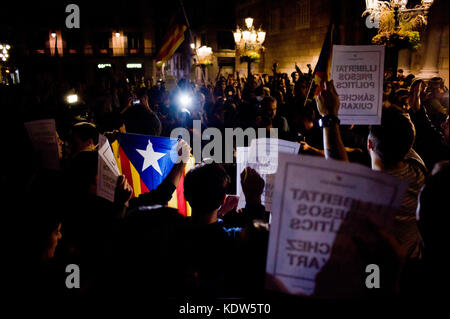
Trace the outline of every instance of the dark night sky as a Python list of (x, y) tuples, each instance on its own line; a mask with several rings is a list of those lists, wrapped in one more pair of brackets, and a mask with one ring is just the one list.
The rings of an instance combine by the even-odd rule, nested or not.
[[(2, 5), (2, 19), (0, 19), (0, 41), (12, 41), (16, 30), (20, 30), (24, 32), (40, 29), (63, 28), (67, 14), (64, 8), (71, 3), (75, 3), (80, 6), (81, 28), (104, 29), (109, 29), (113, 30), (122, 26), (139, 28), (143, 20), (151, 21), (155, 27), (156, 42), (159, 42), (164, 35), (170, 20), (175, 15), (182, 21), (183, 17), (179, 0), (148, 1), (144, 0), (111, 1), (103, 0), (91, 0), (63, 1), (53, 0), (49, 1), (29, 2), (10, 1)], [(194, 0), (183, 0), (191, 24), (193, 28), (205, 26), (217, 26), (225, 28), (231, 28), (235, 27), (234, 16), (234, 0), (228, 1)]]

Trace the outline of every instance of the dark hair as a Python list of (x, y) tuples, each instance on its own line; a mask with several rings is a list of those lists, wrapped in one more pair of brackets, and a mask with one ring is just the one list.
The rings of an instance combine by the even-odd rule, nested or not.
[(264, 97), (261, 103), (262, 107), (265, 108), (269, 106), (269, 104), (271, 104), (275, 102), (277, 102), (277, 101), (274, 97), (270, 96), (265, 96), (267, 97)]
[(230, 183), (230, 178), (223, 167), (223, 166), (214, 162), (210, 163), (202, 162), (187, 173), (184, 183), (184, 194), (186, 199), (192, 207), (194, 211), (206, 214), (220, 207), (225, 196), (228, 187)]
[(160, 120), (155, 113), (151, 111), (141, 104), (135, 104), (124, 113), (124, 120), (127, 132), (138, 134), (157, 136), (161, 134), (162, 129)]
[(403, 160), (412, 147), (415, 136), (415, 129), (413, 123), (404, 115), (399, 110), (392, 108), (388, 108), (383, 110), (381, 124), (382, 125), (372, 126), (370, 128), (369, 138), (372, 143), (374, 152), (379, 156), (386, 166), (393, 166)]
[(94, 124), (87, 122), (80, 122), (75, 124), (74, 124), (72, 128), (71, 135), (72, 137), (76, 137), (82, 141), (85, 142), (89, 139), (93, 140), (94, 144), (98, 144), (98, 137), (99, 133), (96, 126)]

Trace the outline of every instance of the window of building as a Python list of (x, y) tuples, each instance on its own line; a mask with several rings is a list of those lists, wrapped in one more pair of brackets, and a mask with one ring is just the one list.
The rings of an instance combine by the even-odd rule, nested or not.
[(276, 34), (279, 33), (280, 29), (280, 8), (277, 8), (273, 10), (270, 16), (270, 31), (272, 34)]
[(296, 2), (296, 10), (295, 14), (296, 18), (296, 29), (306, 29), (310, 28), (310, 0), (301, 0)]
[(229, 49), (233, 50), (235, 45), (234, 40), (233, 33), (230, 31), (219, 31), (217, 34), (217, 41), (218, 49), (221, 50), (225, 49)]
[(142, 33), (128, 33), (127, 38), (128, 36), (128, 49), (138, 49), (142, 48), (143, 40)]

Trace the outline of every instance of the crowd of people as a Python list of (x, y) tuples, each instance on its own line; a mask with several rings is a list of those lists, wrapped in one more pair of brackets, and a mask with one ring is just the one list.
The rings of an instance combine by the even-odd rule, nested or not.
[[(19, 291), (37, 296), (80, 296), (144, 294), (160, 298), (194, 296), (223, 297), (242, 297), (268, 294), (264, 287), (266, 259), (270, 214), (260, 202), (265, 182), (255, 170), (246, 167), (241, 180), (247, 206), (239, 211), (227, 195), (235, 193), (236, 164), (199, 163), (184, 178), (184, 194), (192, 209), (192, 217), (185, 217), (166, 205), (180, 180), (185, 168), (183, 161), (177, 164), (157, 188), (136, 198), (131, 198), (132, 190), (125, 176), (118, 179), (114, 204), (96, 196), (98, 133), (105, 134), (112, 142), (119, 132), (169, 137), (173, 128), (184, 127), (195, 136), (193, 120), (200, 120), (203, 128), (277, 128), (279, 138), (301, 143), (300, 153), (362, 164), (408, 182), (408, 190), (399, 210), (391, 212), (395, 215), (394, 233), (372, 228), (358, 242), (358, 257), (362, 264), (379, 262), (400, 276), (385, 276), (386, 285), (376, 292), (365, 289), (363, 275), (350, 266), (334, 277), (321, 272), (318, 277), (315, 295), (319, 297), (364, 297), (373, 295), (420, 296), (432, 293), (440, 272), (434, 270), (446, 245), (445, 230), (448, 220), (449, 142), (448, 91), (442, 78), (416, 79), (412, 74), (405, 76), (401, 70), (395, 75), (388, 70), (385, 75), (382, 122), (377, 127), (331, 124), (325, 128), (318, 127), (318, 118), (325, 116), (338, 116), (339, 99), (331, 81), (316, 99), (309, 95), (313, 70), (303, 73), (297, 65), (291, 74), (279, 73), (275, 63), (271, 74), (252, 74), (246, 78), (238, 74), (225, 76), (219, 73), (214, 82), (197, 84), (182, 78), (173, 90), (166, 90), (164, 80), (121, 78), (112, 75), (99, 78), (93, 87), (54, 79), (44, 75), (20, 86), (0, 89), (6, 116), (19, 133), (13, 137), (5, 134), (9, 158), (4, 158), (2, 177), (4, 192), (14, 202), (21, 218), (21, 239), (16, 251), (20, 257), (10, 259), (26, 266), (14, 280)], [(52, 117), (56, 120), (61, 170), (57, 172), (42, 169), (22, 122)], [(65, 267), (69, 264), (79, 265), (81, 273), (81, 289), (67, 289)], [(63, 98), (71, 91), (79, 96), (79, 104), (69, 106)], [(180, 93), (193, 97), (188, 105), (179, 100)], [(377, 237), (384, 245), (374, 247), (371, 235)], [(179, 141), (181, 150), (191, 150), (187, 142)]]

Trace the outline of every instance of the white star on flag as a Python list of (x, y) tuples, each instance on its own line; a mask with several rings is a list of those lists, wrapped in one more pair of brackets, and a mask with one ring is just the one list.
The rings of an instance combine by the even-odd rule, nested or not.
[(142, 150), (136, 149), (136, 150), (144, 159), (142, 170), (142, 172), (146, 169), (151, 166), (162, 176), (162, 173), (159, 165), (158, 162), (159, 159), (166, 155), (166, 153), (156, 152), (153, 149), (152, 144), (149, 139), (148, 144), (146, 150)]

